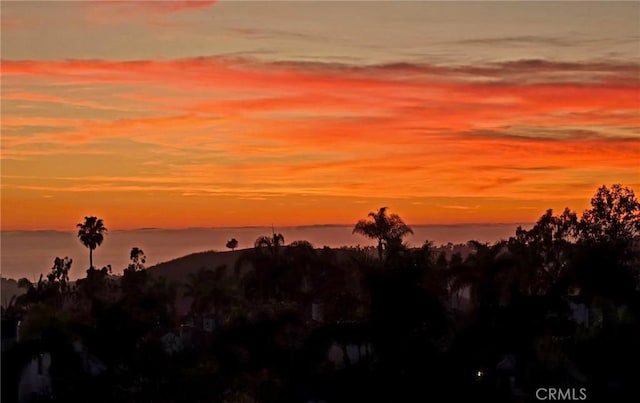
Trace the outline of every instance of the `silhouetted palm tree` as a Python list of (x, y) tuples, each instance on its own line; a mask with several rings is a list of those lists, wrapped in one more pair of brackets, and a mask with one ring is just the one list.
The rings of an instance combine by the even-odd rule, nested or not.
[(284, 245), (284, 237), (281, 233), (277, 233), (277, 235), (274, 231), (272, 237), (266, 236), (261, 236), (256, 239), (254, 246), (257, 249), (264, 247), (268, 248), (273, 257), (277, 257), (279, 248), (280, 246)]
[(386, 250), (390, 242), (399, 241), (408, 234), (413, 234), (412, 229), (396, 214), (387, 215), (387, 207), (381, 207), (378, 212), (371, 212), (367, 215), (372, 219), (359, 220), (351, 233), (357, 233), (378, 241), (378, 251), (380, 260), (383, 261), (383, 251)]
[[(235, 268), (235, 273), (243, 284), (246, 295), (259, 295), (265, 300), (274, 295), (277, 284), (284, 265), (279, 252), (284, 243), (284, 237), (282, 234), (273, 232), (273, 236), (261, 236), (257, 238), (254, 244), (254, 248), (244, 251), (236, 261)], [(242, 269), (249, 267), (248, 272)]]
[(104, 239), (104, 236), (107, 231), (107, 227), (104, 227), (103, 220), (93, 216), (86, 216), (84, 223), (77, 223), (78, 233), (77, 235), (83, 245), (89, 249), (90, 253), (90, 266), (92, 269), (93, 265), (92, 256), (93, 250), (100, 246)]

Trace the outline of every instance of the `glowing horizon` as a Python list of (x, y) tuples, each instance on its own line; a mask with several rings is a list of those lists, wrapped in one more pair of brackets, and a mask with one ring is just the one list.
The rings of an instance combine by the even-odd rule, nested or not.
[(319, 225), (328, 223), (348, 225), (385, 205), (411, 225), (534, 222), (548, 208), (584, 211), (598, 186), (619, 183), (640, 191), (640, 28), (637, 24), (640, 3), (375, 3), (145, 2), (55, 2), (43, 4), (2, 3), (2, 229), (70, 229), (87, 214), (102, 217), (108, 229)]

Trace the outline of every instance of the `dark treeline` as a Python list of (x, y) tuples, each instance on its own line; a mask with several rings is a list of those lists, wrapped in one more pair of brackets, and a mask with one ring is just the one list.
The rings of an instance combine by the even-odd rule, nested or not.
[[(612, 402), (639, 401), (640, 359), (640, 204), (631, 189), (617, 185), (599, 188), (582, 216), (566, 208), (559, 216), (549, 209), (531, 229), (519, 228), (511, 238), (491, 244), (470, 241), (463, 249), (426, 243), (418, 248), (407, 247), (402, 238), (413, 231), (400, 217), (382, 208), (355, 224), (353, 233), (377, 240), (376, 248), (315, 248), (307, 241), (286, 242), (277, 232), (257, 239), (254, 248), (237, 252), (236, 264), (196, 270), (174, 283), (146, 269), (144, 251), (132, 247), (129, 265), (121, 276), (112, 276), (110, 266), (86, 269), (86, 277), (73, 284), (68, 281), (72, 260), (57, 257), (49, 274), (32, 283), (24, 278), (17, 283), (26, 291), (2, 307), (2, 402), (402, 402), (425, 401), (448, 402), (533, 402), (550, 396), (549, 387), (578, 400)], [(78, 225), (78, 239), (88, 248), (91, 258), (108, 233), (101, 219), (88, 217)], [(233, 238), (225, 245), (233, 251), (239, 243)]]

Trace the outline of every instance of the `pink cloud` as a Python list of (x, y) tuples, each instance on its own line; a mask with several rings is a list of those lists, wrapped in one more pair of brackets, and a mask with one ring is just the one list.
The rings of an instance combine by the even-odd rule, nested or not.
[(212, 6), (217, 0), (192, 1), (172, 0), (136, 1), (106, 0), (98, 0), (100, 1), (83, 2), (83, 6), (85, 7), (87, 20), (92, 23), (104, 24), (129, 21), (134, 17), (142, 17), (146, 19), (152, 18), (151, 24), (161, 25), (166, 22), (154, 18), (185, 12), (202, 10)]

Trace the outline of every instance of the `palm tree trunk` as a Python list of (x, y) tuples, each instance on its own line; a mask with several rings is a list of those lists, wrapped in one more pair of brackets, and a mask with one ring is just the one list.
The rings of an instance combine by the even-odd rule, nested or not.
[(90, 252), (90, 268), (93, 268), (92, 258), (92, 254), (93, 250), (92, 248), (89, 248)]

